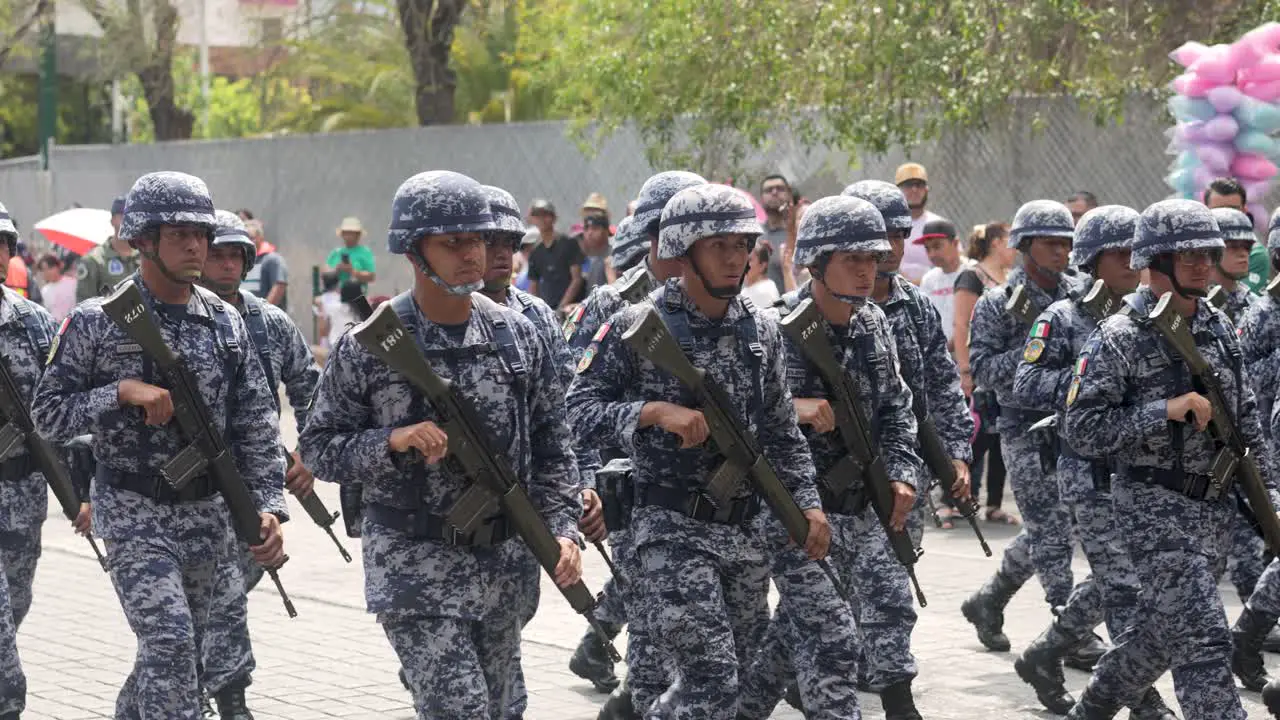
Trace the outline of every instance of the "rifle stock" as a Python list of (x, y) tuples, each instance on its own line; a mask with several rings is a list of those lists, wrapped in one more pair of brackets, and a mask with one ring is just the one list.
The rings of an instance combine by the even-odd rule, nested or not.
[[(710, 437), (718, 453), (725, 458), (725, 465), (714, 474), (708, 492), (714, 495), (717, 476), (726, 477), (728, 467), (744, 472), (750, 480), (755, 491), (762, 496), (779, 519), (794, 543), (803, 548), (809, 534), (809, 521), (756, 443), (736, 416), (731, 400), (720, 386), (702, 370), (693, 366), (657, 312), (650, 306), (622, 336), (622, 340), (660, 369), (668, 372), (695, 395), (697, 403), (708, 425)], [(826, 559), (816, 560), (839, 594), (847, 603), (850, 598)]]
[(1005, 306), (1005, 311), (1024, 324), (1031, 324), (1043, 310), (1034, 301), (1022, 284), (1013, 289)]
[[(353, 337), (375, 356), (409, 381), (429, 402), (449, 440), (448, 455), (472, 483), (448, 514), (449, 522), (460, 532), (466, 533), (481, 520), (499, 510), (524, 541), (545, 571), (553, 577), (561, 555), (560, 544), (534, 506), (503, 455), (493, 447), (492, 440), (471, 404), (430, 366), (412, 334), (405, 326), (390, 303), (385, 303), (362, 323), (351, 330)], [(558, 588), (571, 606), (588, 621), (611, 657), (616, 661), (621, 658), (593, 613), (598, 601), (581, 579), (572, 586)]]
[[(221, 433), (217, 431), (210, 411), (199, 391), (198, 383), (184, 361), (167, 346), (136, 285), (130, 281), (117, 289), (102, 305), (104, 312), (151, 358), (169, 390), (173, 405), (173, 420), (177, 422), (180, 434), (189, 444), (161, 470), (162, 477), (178, 491), (201, 473), (213, 479), (230, 512), (235, 530), (240, 540), (250, 545), (262, 544), (260, 513)], [(288, 559), (287, 554), (278, 566), (265, 569), (275, 585), (289, 616), (296, 617), (297, 612), (279, 580), (278, 570)]]
[(1215, 472), (1215, 485), (1220, 491), (1231, 478), (1231, 469), (1243, 486), (1250, 507), (1268, 548), (1273, 553), (1280, 553), (1280, 522), (1254, 456), (1245, 442), (1224, 395), (1219, 375), (1198, 350), (1187, 320), (1172, 308), (1172, 293), (1165, 293), (1149, 317), (1171, 350), (1185, 362), (1193, 379), (1193, 387), (1208, 399), (1214, 409), (1208, 430), (1217, 443), (1222, 446), (1213, 463), (1214, 468), (1220, 469), (1221, 477)]
[(1097, 323), (1121, 310), (1124, 305), (1121, 297), (1110, 289), (1103, 280), (1099, 279), (1093, 285), (1082, 301), (1083, 307)]
[(872, 506), (884, 530), (896, 558), (908, 574), (921, 607), (927, 607), (927, 602), (913, 569), (923, 551), (916, 549), (907, 532), (894, 530), (891, 526), (894, 498), (886, 466), (882, 456), (874, 450), (869, 424), (857, 399), (857, 394), (826, 336), (821, 315), (813, 299), (805, 299), (781, 322), (781, 328), (815, 367), (832, 396), (838, 431), (845, 449), (853, 464), (863, 469), (862, 478)]

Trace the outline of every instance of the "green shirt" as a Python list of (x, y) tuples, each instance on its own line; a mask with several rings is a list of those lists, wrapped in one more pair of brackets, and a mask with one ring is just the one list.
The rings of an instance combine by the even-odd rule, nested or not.
[(77, 281), (76, 294), (77, 303), (99, 295), (105, 289), (111, 288), (136, 271), (140, 261), (140, 254), (136, 251), (126, 257), (115, 250), (108, 241), (90, 251), (78, 261), (76, 272)]
[(1268, 283), (1271, 268), (1269, 254), (1264, 243), (1255, 243), (1249, 257), (1249, 273), (1241, 282), (1256, 294), (1263, 294)]
[[(349, 256), (351, 266), (356, 270), (367, 272), (375, 272), (375, 262), (373, 254), (369, 247), (362, 245), (358, 245), (354, 247), (341, 247), (331, 251), (326, 260), (326, 265), (330, 268), (335, 268), (342, 263), (344, 253)], [(348, 273), (339, 271), (339, 287), (353, 278)], [(361, 283), (362, 292), (367, 292), (367, 283)]]

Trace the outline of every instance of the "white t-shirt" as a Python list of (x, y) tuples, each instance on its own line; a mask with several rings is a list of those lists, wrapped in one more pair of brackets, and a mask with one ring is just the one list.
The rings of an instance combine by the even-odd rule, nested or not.
[(317, 300), (318, 304), (318, 314), (326, 318), (329, 323), (329, 331), (324, 343), (326, 347), (332, 349), (340, 338), (350, 326), (356, 324), (357, 320), (354, 312), (348, 304), (342, 302), (338, 291), (331, 291), (322, 294)]
[(954, 333), (954, 289), (955, 281), (959, 274), (974, 265), (973, 260), (963, 259), (955, 271), (949, 273), (936, 266), (926, 272), (920, 284), (920, 291), (926, 296), (939, 312), (945, 337), (950, 343)]
[(919, 218), (912, 221), (912, 228), (906, 240), (903, 258), (899, 272), (909, 280), (918, 284), (924, 275), (932, 266), (928, 258), (924, 245), (916, 245), (912, 241), (923, 234), (924, 225), (933, 220), (942, 218), (926, 209)]
[(780, 294), (774, 281), (767, 277), (743, 288), (742, 294), (751, 300), (758, 309), (769, 308), (780, 299)]
[(59, 323), (69, 314), (76, 304), (76, 293), (77, 281), (75, 277), (64, 275), (54, 282), (41, 286), (41, 292), (44, 306), (52, 316), (55, 323)]

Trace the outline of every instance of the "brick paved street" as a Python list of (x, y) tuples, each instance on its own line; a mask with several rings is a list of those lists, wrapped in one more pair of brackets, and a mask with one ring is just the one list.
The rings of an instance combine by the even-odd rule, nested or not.
[[(335, 718), (413, 718), (408, 696), (396, 678), (397, 663), (380, 628), (364, 610), (358, 541), (343, 539), (356, 558), (351, 565), (344, 564), (328, 540), (294, 504), (295, 519), (286, 526), (287, 547), (292, 559), (280, 574), (297, 606), (299, 618), (288, 620), (268, 580), (251, 595), (250, 616), (258, 667), (250, 693), (250, 706), (260, 720)], [(135, 646), (108, 579), (97, 566), (83, 540), (74, 536), (59, 514), (44, 525), (45, 550), (37, 575), (33, 608), (20, 633), (19, 644), (30, 684), (27, 720), (109, 718), (118, 688), (131, 667)], [(1047, 718), (1030, 689), (1017, 679), (1012, 669), (1013, 655), (985, 653), (959, 611), (960, 602), (996, 568), (1000, 551), (1013, 536), (1010, 528), (985, 526), (996, 557), (986, 559), (966, 528), (928, 534), (919, 574), (930, 604), (921, 613), (914, 644), (922, 673), (915, 686), (920, 709), (929, 720)], [(584, 627), (550, 583), (544, 583), (541, 611), (525, 631), (524, 665), (531, 696), (528, 720), (594, 720), (601, 696), (567, 670), (566, 663)], [(1006, 629), (1017, 650), (1033, 639), (1050, 617), (1039, 586), (1033, 581), (1016, 596), (1007, 613)], [(607, 570), (594, 551), (585, 555), (589, 586), (598, 591)], [(861, 696), (866, 718), (883, 718), (877, 697)], [(1267, 717), (1256, 695), (1245, 694), (1251, 719)], [(336, 487), (324, 484), (320, 493), (330, 508), (337, 508)], [(1070, 688), (1077, 693), (1088, 678), (1068, 669)], [(1240, 609), (1233, 590), (1224, 591), (1232, 620)], [(1159, 684), (1167, 699), (1174, 701), (1168, 675)], [(777, 718), (799, 719), (790, 709), (776, 713)], [(1270, 656), (1270, 667), (1280, 673), (1280, 658)], [(1077, 560), (1077, 577), (1083, 577), (1086, 565)]]

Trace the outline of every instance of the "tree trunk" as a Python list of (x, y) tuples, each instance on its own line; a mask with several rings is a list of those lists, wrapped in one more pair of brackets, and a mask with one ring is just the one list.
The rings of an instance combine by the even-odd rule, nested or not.
[(447, 124), (453, 122), (455, 113), (454, 98), (456, 87), (456, 77), (449, 65), (450, 50), (454, 32), (465, 6), (465, 0), (396, 0), (416, 85), (415, 102), (419, 125)]
[(163, 63), (151, 63), (137, 71), (148, 106), (150, 116), (153, 123), (156, 141), (190, 139), (193, 133), (194, 117), (191, 112), (178, 106), (175, 99), (175, 85), (171, 70), (170, 58), (162, 58)]

